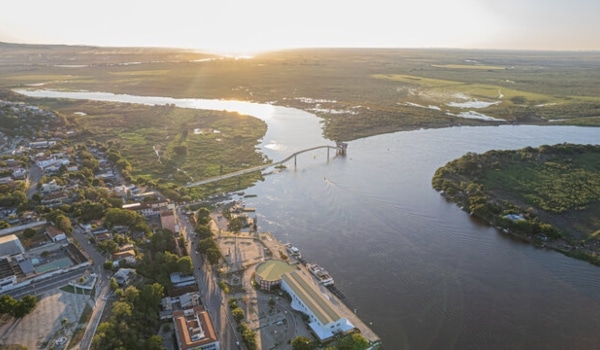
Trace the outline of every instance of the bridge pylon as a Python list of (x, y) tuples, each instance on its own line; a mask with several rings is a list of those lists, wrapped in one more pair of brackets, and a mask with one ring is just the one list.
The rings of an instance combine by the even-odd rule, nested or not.
[(347, 152), (347, 150), (348, 144), (344, 142), (336, 142), (336, 154), (339, 155), (345, 156)]

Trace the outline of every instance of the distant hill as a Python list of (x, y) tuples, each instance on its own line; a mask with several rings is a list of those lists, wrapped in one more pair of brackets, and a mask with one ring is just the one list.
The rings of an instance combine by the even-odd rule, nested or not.
[(215, 55), (203, 53), (188, 49), (164, 48), (120, 47), (105, 47), (74, 45), (58, 45), (24, 44), (0, 42), (0, 65), (91, 65), (137, 63), (159, 61), (187, 61), (215, 57)]

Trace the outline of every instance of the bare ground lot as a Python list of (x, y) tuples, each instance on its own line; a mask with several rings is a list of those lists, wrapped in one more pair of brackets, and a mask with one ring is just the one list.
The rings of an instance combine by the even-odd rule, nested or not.
[(90, 296), (86, 295), (70, 293), (57, 289), (55, 289), (42, 296), (33, 312), (21, 319), (5, 318), (0, 319), (0, 337), (2, 347), (12, 344), (19, 344), (25, 346), (31, 350), (36, 349), (48, 349), (52, 346), (55, 339), (63, 334), (61, 321), (66, 318), (68, 322), (65, 328), (68, 337), (75, 328), (86, 305), (91, 302)]

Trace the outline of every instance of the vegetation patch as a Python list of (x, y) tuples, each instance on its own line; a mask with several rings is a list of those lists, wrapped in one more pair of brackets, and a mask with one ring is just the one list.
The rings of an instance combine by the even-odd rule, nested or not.
[(433, 64), (432, 67), (440, 68), (453, 69), (465, 69), (469, 70), (473, 69), (488, 70), (502, 70), (506, 69), (506, 67), (500, 66), (484, 65), (470, 64), (472, 65), (462, 64), (446, 64), (442, 65), (438, 64)]
[(600, 145), (583, 145), (561, 144), (553, 146), (529, 147), (516, 151), (490, 151), (481, 155), (471, 153), (450, 162), (436, 171), (432, 181), (433, 187), (471, 214), (518, 236), (535, 242), (552, 243), (552, 247), (563, 252), (600, 263), (596, 258), (600, 243), (597, 238), (600, 225)]
[[(405, 106), (406, 102), (440, 107), (457, 93), (466, 94), (468, 98), (497, 100), (503, 94), (502, 103), (487, 108), (481, 112), (492, 117), (520, 123), (545, 125), (552, 121), (572, 125), (597, 125), (600, 114), (600, 72), (597, 68), (600, 57), (597, 52), (550, 52), (404, 49), (303, 49), (265, 53), (246, 60), (223, 58), (212, 60), (201, 60), (209, 56), (183, 50), (165, 49), (107, 49), (103, 48), (19, 45), (2, 44), (0, 52), (0, 72), (0, 87), (12, 88), (30, 84), (43, 84), (44, 88), (95, 91), (181, 98), (231, 99), (269, 103), (302, 109), (316, 114), (324, 119), (324, 135), (331, 140), (342, 141), (402, 130), (446, 127), (459, 125), (494, 125), (497, 121), (466, 119), (437, 110)], [(26, 67), (14, 57), (28, 57), (30, 61)], [(56, 79), (69, 74), (69, 79)], [(455, 115), (456, 109), (448, 108)]]

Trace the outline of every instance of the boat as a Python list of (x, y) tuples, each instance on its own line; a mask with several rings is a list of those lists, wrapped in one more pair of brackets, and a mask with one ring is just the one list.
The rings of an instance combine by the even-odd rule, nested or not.
[(334, 281), (330, 274), (323, 268), (316, 264), (307, 264), (307, 269), (308, 267), (309, 272), (315, 276), (319, 282), (321, 284), (325, 286), (330, 286), (334, 284)]
[(290, 243), (287, 243), (285, 244), (287, 252), (292, 256), (299, 259), (302, 258), (301, 252), (300, 252), (299, 248), (298, 248), (294, 246)]

